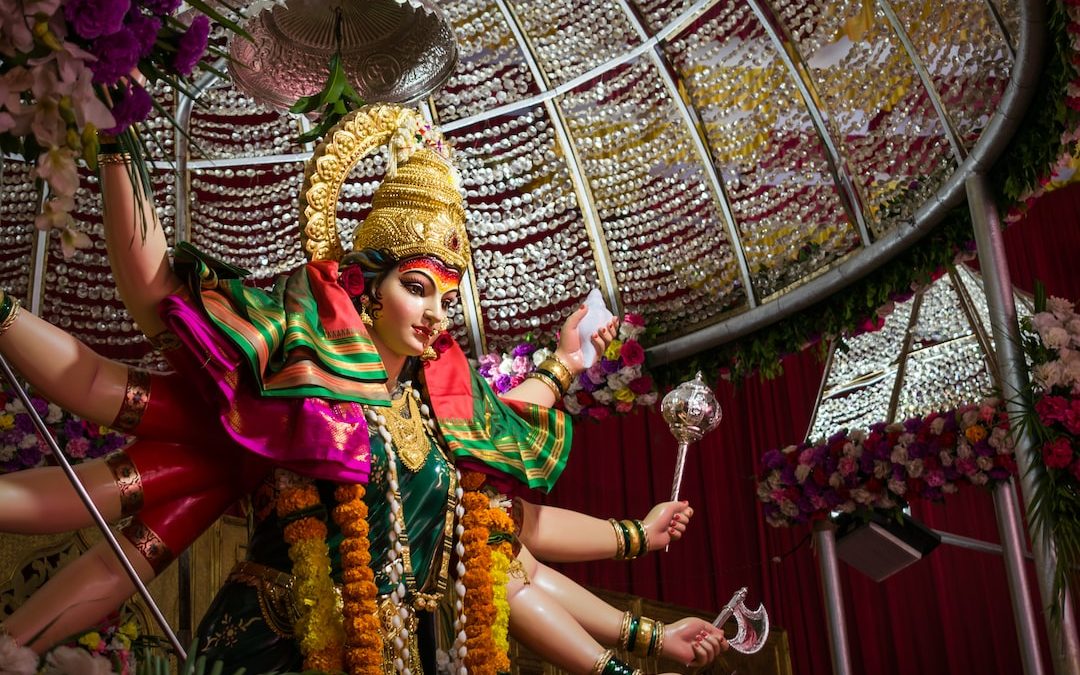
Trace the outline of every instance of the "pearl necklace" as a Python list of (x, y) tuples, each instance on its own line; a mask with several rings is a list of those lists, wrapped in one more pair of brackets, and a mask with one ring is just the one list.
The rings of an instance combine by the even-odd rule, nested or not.
[[(390, 599), (397, 612), (391, 619), (391, 624), (397, 633), (393, 641), (395, 656), (393, 663), (395, 670), (403, 675), (414, 675), (413, 665), (419, 665), (419, 655), (412, 652), (411, 645), (416, 644), (413, 633), (417, 627), (416, 609), (406, 601), (411, 596), (419, 608), (434, 611), (442, 594), (441, 590), (433, 594), (422, 594), (416, 590), (397, 468), (397, 452), (385, 416), (377, 409), (364, 406), (369, 423), (374, 424), (383, 441), (387, 460), (388, 478), (387, 500), (393, 521), (389, 536), (391, 544), (389, 573), (392, 586)], [(464, 550), (460, 541), (464, 530), (460, 520), (465, 510), (462, 504), (463, 490), (460, 484), (460, 471), (454, 466), (450, 487), (454, 500), (454, 528), (455, 552), (458, 556), (455, 578), (454, 626), (455, 638), (451, 656), (457, 675), (468, 675), (462, 659), (466, 655), (463, 604), (465, 567), (461, 561)], [(429, 406), (421, 400), (420, 392), (412, 388), (408, 380), (404, 385), (404, 396), (412, 396), (416, 404), (410, 406), (412, 410), (418, 409), (426, 429), (435, 438), (436, 428)], [(442, 579), (446, 579), (449, 551), (444, 549)]]

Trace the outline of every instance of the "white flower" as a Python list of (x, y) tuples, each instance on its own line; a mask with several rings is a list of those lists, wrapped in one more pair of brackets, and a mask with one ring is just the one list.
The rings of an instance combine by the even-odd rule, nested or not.
[(38, 439), (37, 435), (32, 433), (25, 436), (19, 441), (18, 447), (22, 449), (27, 449), (38, 445)]
[(538, 366), (553, 353), (551, 350), (546, 348), (541, 348), (532, 353), (532, 359), (535, 366)]
[(606, 405), (611, 403), (613, 400), (613, 395), (611, 391), (607, 389), (598, 389), (591, 393), (593, 397), (598, 403)]
[(993, 467), (993, 460), (989, 457), (981, 456), (976, 459), (976, 466), (983, 471), (990, 471)]
[(795, 517), (799, 515), (799, 510), (798, 506), (789, 500), (786, 500), (780, 504), (780, 509), (783, 514), (789, 517)]
[(641, 376), (641, 364), (630, 366), (625, 366), (616, 373), (625, 380), (623, 381), (629, 382)]
[(883, 460), (875, 460), (873, 470), (874, 477), (880, 480), (886, 478), (891, 472), (892, 467), (891, 463)]
[(956, 484), (951, 482), (947, 482), (941, 486), (942, 492), (945, 494), (953, 494), (957, 492), (957, 488)]
[(114, 671), (111, 662), (103, 656), (91, 653), (81, 648), (61, 646), (54, 649), (48, 654), (42, 675), (112, 675)]
[(916, 458), (907, 464), (907, 470), (910, 476), (914, 478), (918, 478), (923, 474), (924, 466), (923, 460)]
[(504, 355), (504, 356), (497, 369), (499, 373), (509, 375), (513, 374), (513, 360), (509, 358)]
[(45, 419), (46, 423), (53, 424), (59, 422), (63, 414), (63, 410), (55, 404), (49, 402), (48, 407), (48, 411)]
[(931, 422), (930, 429), (931, 433), (938, 435), (943, 431), (945, 424), (945, 417), (937, 417)]
[(809, 465), (801, 464), (796, 467), (794, 474), (796, 479), (799, 483), (804, 483), (809, 476), (811, 472), (811, 468)]
[(1046, 304), (1049, 311), (1058, 319), (1062, 321), (1068, 321), (1075, 315), (1072, 303), (1067, 299), (1056, 297), (1049, 297)]
[(908, 488), (905, 481), (894, 479), (888, 480), (888, 489), (894, 493), (901, 496), (905, 494)]
[(1067, 347), (1070, 341), (1070, 334), (1062, 327), (1050, 327), (1043, 336), (1043, 341), (1046, 346), (1052, 349), (1057, 350)]
[(22, 399), (14, 398), (5, 406), (5, 411), (13, 415), (23, 412), (26, 410), (21, 400)]
[(1065, 372), (1060, 361), (1053, 361), (1046, 363), (1038, 364), (1034, 367), (1033, 376), (1037, 384), (1046, 389), (1050, 389), (1062, 383)]
[(864, 488), (858, 488), (851, 490), (850, 495), (853, 501), (858, 504), (869, 504), (873, 498), (872, 494)]
[(984, 485), (988, 483), (989, 478), (987, 474), (979, 472), (974, 475), (970, 478), (971, 482), (976, 485)]
[(907, 462), (908, 456), (906, 448), (902, 446), (895, 446), (890, 455), (890, 460), (895, 464), (904, 464)]
[(609, 374), (606, 380), (606, 386), (613, 391), (617, 391), (627, 386), (628, 382), (620, 373)]
[(7, 635), (0, 635), (0, 675), (34, 675), (37, 671), (39, 657), (31, 649), (19, 646), (14, 639)]
[(577, 416), (583, 409), (579, 403), (576, 396), (570, 395), (566, 395), (562, 400), (564, 407), (568, 413)]
[(1052, 328), (1062, 326), (1061, 322), (1050, 312), (1042, 312), (1034, 315), (1031, 320), (1033, 326), (1040, 336), (1044, 336), (1047, 331)]
[(655, 404), (658, 398), (658, 394), (654, 392), (638, 396), (635, 403), (640, 406), (651, 406)]
[(7, 462), (12, 460), (15, 456), (16, 451), (16, 447), (11, 445), (4, 445), (0, 447), (0, 462)]

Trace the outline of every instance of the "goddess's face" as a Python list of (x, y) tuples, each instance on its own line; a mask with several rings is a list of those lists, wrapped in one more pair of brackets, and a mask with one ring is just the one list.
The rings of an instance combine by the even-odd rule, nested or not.
[(437, 337), (452, 306), (458, 299), (461, 274), (434, 258), (418, 257), (403, 262), (386, 276), (377, 288), (376, 306), (374, 306), (372, 336), (376, 343), (394, 354), (402, 356), (419, 356)]

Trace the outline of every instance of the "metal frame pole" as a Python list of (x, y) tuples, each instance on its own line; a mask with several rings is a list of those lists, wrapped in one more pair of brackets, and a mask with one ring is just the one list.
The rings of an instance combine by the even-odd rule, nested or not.
[(835, 527), (830, 521), (819, 521), (814, 524), (814, 541), (818, 558), (827, 623), (830, 653), (834, 675), (852, 675), (853, 671), (851, 662), (849, 641), (846, 626), (838, 560), (836, 550)]
[(70, 463), (59, 447), (56, 441), (33, 406), (28, 395), (17, 379), (7, 359), (0, 355), (0, 368), (22, 403), (38, 432), (44, 440), (98, 527), (153, 616), (172, 645), (181, 663), (186, 659), (186, 653), (146, 586), (130, 562), (112, 531), (78, 477)]
[[(1010, 419), (1017, 420), (1022, 414), (1019, 395), (1028, 385), (1027, 367), (1020, 345), (1020, 333), (998, 212), (984, 174), (974, 171), (965, 181), (996, 350), (1002, 392)], [(1022, 566), (1023, 547), (1008, 540), (1015, 537), (1018, 542), (1022, 540), (1020, 516), (1014, 493), (1007, 495), (1001, 487), (995, 493), (995, 505), (998, 515), (1018, 632), (1026, 672), (1038, 664), (1038, 644), (1034, 630), (1034, 615)], [(1051, 621), (1049, 610), (1056, 599), (1053, 592), (1053, 573), (1058, 561), (1051, 542), (1037, 532), (1031, 532), (1037, 577), (1050, 639), (1054, 672), (1058, 675), (1080, 675), (1080, 643), (1077, 638), (1076, 618), (1069, 593), (1065, 593), (1060, 622)], [(1030, 510), (1036, 477), (1029, 458), (1034, 444), (1030, 432), (1025, 431), (1018, 438), (1015, 452), (1022, 495), (1026, 506)]]

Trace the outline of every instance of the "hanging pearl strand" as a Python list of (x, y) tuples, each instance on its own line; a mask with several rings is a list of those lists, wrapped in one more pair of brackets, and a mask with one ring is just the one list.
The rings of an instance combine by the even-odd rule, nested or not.
[[(377, 426), (378, 432), (383, 441), (387, 459), (389, 481), (386, 495), (392, 518), (392, 527), (389, 534), (392, 549), (387, 553), (390, 560), (391, 600), (398, 609), (392, 620), (392, 624), (397, 633), (393, 642), (396, 653), (393, 665), (396, 671), (405, 675), (411, 675), (408, 620), (410, 613), (406, 600), (407, 595), (404, 545), (402, 543), (405, 533), (403, 506), (400, 496), (397, 467), (397, 459), (392, 436), (387, 427), (385, 416), (374, 409), (368, 408), (366, 414), (369, 421)], [(464, 630), (465, 618), (463, 600), (466, 590), (462, 581), (466, 570), (462, 562), (464, 550), (461, 540), (464, 531), (461, 521), (464, 511), (462, 500), (464, 493), (460, 472), (454, 467), (457, 477), (455, 493), (455, 550), (458, 560), (455, 570), (455, 617), (454, 621), (455, 639), (451, 656), (457, 675), (468, 675), (463, 660), (467, 652), (465, 645), (466, 635)], [(424, 423), (434, 436), (436, 424), (431, 415), (430, 407), (421, 400), (420, 392), (411, 387), (411, 382), (405, 382), (405, 388), (420, 403), (419, 407)]]

